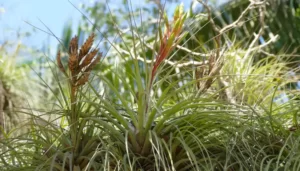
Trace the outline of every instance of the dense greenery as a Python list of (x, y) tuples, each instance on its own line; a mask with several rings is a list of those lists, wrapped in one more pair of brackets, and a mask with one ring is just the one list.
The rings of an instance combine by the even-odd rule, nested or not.
[[(185, 12), (182, 5), (178, 5), (171, 18), (164, 12), (163, 3), (151, 8), (135, 9), (126, 1), (118, 13), (119, 17), (105, 5), (97, 3), (92, 7), (85, 8), (89, 16), (83, 22), (86, 27), (80, 27), (75, 37), (67, 26), (64, 30), (65, 36), (58, 48), (56, 59), (45, 56), (46, 62), (43, 67), (43, 72), (39, 72), (34, 62), (30, 64), (32, 71), (25, 67), (0, 68), (1, 87), (6, 93), (0, 94), (7, 100), (10, 86), (19, 99), (31, 97), (32, 103), (27, 105), (21, 101), (20, 106), (0, 109), (2, 118), (10, 111), (10, 116), (25, 116), (8, 127), (2, 121), (0, 160), (1, 170), (51, 170), (55, 171), (106, 170), (236, 170), (300, 170), (300, 135), (298, 120), (299, 110), (298, 95), (294, 88), (288, 85), (296, 84), (298, 71), (294, 64), (296, 60), (293, 51), (285, 51), (278, 43), (288, 38), (272, 31), (272, 23), (267, 22), (270, 13), (267, 1), (252, 1), (241, 7), (242, 11), (229, 22), (221, 22), (220, 18), (227, 14), (236, 15), (230, 9), (235, 9), (234, 5), (222, 6), (222, 16), (218, 15), (211, 7), (199, 0), (200, 10), (191, 9)], [(2, 44), (0, 59), (2, 63), (12, 63)], [(29, 87), (24, 90), (13, 82), (17, 80)], [(23, 72), (28, 76), (23, 81), (17, 78)], [(10, 124), (14, 118), (10, 119), (4, 121)], [(296, 50), (297, 42), (291, 47)], [(254, 29), (251, 22), (256, 23)]]

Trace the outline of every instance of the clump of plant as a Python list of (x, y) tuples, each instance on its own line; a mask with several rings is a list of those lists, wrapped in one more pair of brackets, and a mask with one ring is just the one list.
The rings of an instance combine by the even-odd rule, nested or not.
[(32, 91), (33, 92), (31, 88), (33, 87), (38, 90), (42, 90), (42, 88), (36, 83), (34, 78), (30, 77), (29, 76), (30, 67), (34, 67), (30, 63), (26, 65), (19, 62), (23, 60), (20, 57), (23, 52), (29, 51), (29, 47), (27, 47), (21, 43), (15, 44), (8, 40), (6, 41), (2, 40), (4, 41), (0, 46), (0, 109), (0, 140), (6, 137), (6, 134), (10, 134), (10, 131), (14, 129), (14, 127), (28, 118), (28, 116), (20, 115), (16, 112), (22, 109), (34, 104), (38, 101), (38, 98), (39, 93), (36, 93), (37, 97), (33, 97), (29, 100), (26, 99), (31, 95)]
[[(54, 120), (48, 120), (44, 119), (40, 116), (29, 115), (34, 119), (20, 128), (30, 126), (31, 130), (27, 133), (19, 136), (17, 138), (19, 142), (17, 146), (22, 145), (22, 147), (14, 147), (17, 143), (9, 145), (13, 139), (7, 139), (7, 142), (3, 141), (7, 149), (2, 152), (5, 154), (1, 160), (8, 164), (5, 166), (11, 169), (15, 167), (29, 170), (33, 169), (38, 170), (80, 170), (90, 168), (90, 167), (96, 170), (97, 166), (88, 166), (89, 161), (93, 158), (94, 153), (98, 146), (100, 146), (100, 137), (94, 134), (98, 130), (94, 127), (90, 127), (90, 122), (82, 117), (83, 112), (89, 112), (89, 109), (85, 110), (84, 102), (80, 102), (80, 94), (83, 89), (83, 85), (87, 83), (90, 73), (97, 63), (99, 63), (101, 56), (98, 49), (92, 49), (92, 45), (94, 40), (95, 35), (92, 33), (79, 50), (78, 45), (78, 38), (75, 36), (70, 42), (68, 54), (68, 69), (65, 68), (61, 60), (61, 55), (58, 51), (57, 58), (57, 63), (60, 70), (67, 79), (67, 84), (69, 88), (69, 93), (65, 93), (61, 90), (63, 102), (59, 100), (62, 110), (60, 112), (50, 111), (45, 113), (46, 115), (55, 114), (59, 117)], [(22, 151), (22, 150), (29, 151), (24, 153), (25, 156), (6, 156), (9, 154)], [(65, 85), (58, 82), (60, 88)], [(57, 125), (57, 119), (60, 119), (60, 124)], [(13, 164), (10, 168), (8, 163)], [(22, 142), (22, 140), (26, 140), (26, 142)]]
[[(79, 92), (83, 85), (87, 83), (91, 72), (93, 68), (96, 64), (100, 62), (101, 55), (98, 49), (93, 49), (91, 50), (95, 35), (91, 34), (89, 37), (81, 47), (82, 48), (78, 49), (78, 39), (76, 36), (72, 38), (69, 47), (68, 69), (69, 69), (67, 73), (61, 61), (61, 56), (59, 51), (57, 57), (57, 63), (60, 70), (68, 79), (69, 86), (70, 90), (70, 103), (69, 103), (66, 115), (67, 122), (70, 127), (70, 140), (71, 144), (67, 145), (71, 147), (72, 157), (74, 167), (87, 168), (82, 163), (87, 163), (86, 159), (78, 160), (78, 157), (83, 157), (82, 155), (80, 156), (81, 152), (92, 151), (95, 149), (99, 142), (99, 138), (91, 137), (85, 130), (87, 122), (86, 120), (80, 120), (82, 116), (82, 106), (83, 104), (79, 102)], [(81, 164), (76, 165), (76, 161), (81, 163)]]
[(78, 108), (78, 99), (79, 91), (82, 86), (87, 83), (91, 72), (93, 68), (100, 60), (102, 54), (98, 54), (98, 49), (91, 50), (95, 35), (91, 34), (89, 37), (81, 47), (79, 51), (78, 46), (78, 39), (76, 36), (72, 38), (69, 46), (68, 56), (69, 54), (68, 63), (69, 72), (67, 73), (61, 61), (61, 55), (59, 51), (56, 58), (58, 66), (61, 72), (67, 77), (69, 81), (70, 95), (70, 110), (67, 116), (68, 122), (71, 127), (72, 132), (71, 135), (72, 142), (76, 143), (77, 137), (76, 137), (78, 130), (78, 123), (80, 116), (80, 108)]
[[(195, 170), (275, 170), (279, 168), (291, 169), (297, 167), (299, 154), (289, 153), (288, 150), (298, 150), (299, 139), (284, 128), (283, 121), (278, 116), (282, 114), (288, 117), (297, 110), (286, 110), (282, 112), (284, 107), (290, 109), (292, 105), (274, 105), (272, 99), (275, 95), (273, 90), (277, 88), (272, 82), (264, 92), (269, 99), (259, 107), (247, 102), (248, 97), (240, 100), (237, 92), (241, 83), (251, 83), (251, 78), (241, 79), (237, 82), (232, 78), (238, 74), (231, 64), (235, 57), (231, 51), (226, 51), (222, 46), (222, 36), (227, 30), (236, 28), (236, 23), (241, 22), (243, 15), (232, 24), (221, 29), (217, 27), (210, 15), (210, 8), (203, 3), (204, 7), (208, 10), (208, 21), (213, 27), (216, 35), (213, 39), (215, 47), (202, 62), (196, 61), (188, 62), (186, 57), (174, 62), (172, 58), (181, 50), (191, 55), (197, 55), (196, 50), (182, 47), (193, 35), (184, 24), (188, 16), (183, 10), (183, 5), (176, 8), (172, 21), (165, 15), (162, 17), (163, 25), (159, 25), (158, 36), (146, 41), (141, 37), (137, 36), (138, 29), (131, 25), (131, 34), (125, 34), (118, 32), (121, 37), (125, 39), (123, 43), (110, 43), (114, 47), (112, 55), (121, 60), (115, 65), (108, 63), (109, 67), (105, 72), (101, 69), (95, 70), (102, 56), (98, 49), (93, 49), (92, 45), (96, 36), (92, 33), (79, 49), (77, 36), (71, 39), (68, 51), (67, 65), (63, 62), (62, 55), (59, 51), (55, 60), (63, 79), (55, 78), (61, 93), (57, 100), (58, 109), (43, 112), (45, 116), (56, 115), (55, 120), (46, 120), (34, 115), (34, 119), (42, 122), (31, 122), (27, 124), (31, 129), (27, 133), (14, 138), (8, 138), (1, 142), (3, 147), (0, 157), (1, 161), (0, 165), (6, 170), (50, 170), (57, 171), (66, 170), (71, 171), (88, 170), (92, 171), (101, 170), (178, 170), (182, 171)], [(287, 68), (282, 65), (263, 68), (261, 64), (248, 67), (261, 73), (265, 71), (280, 71)], [(252, 1), (247, 10), (259, 8), (261, 11), (264, 4)], [(249, 84), (242, 96), (252, 90)], [(255, 81), (256, 84), (267, 85), (266, 82)], [(246, 51), (245, 60), (252, 53)], [(247, 67), (241, 66), (241, 72)], [(62, 87), (68, 86), (68, 92)], [(246, 65), (252, 65), (251, 61)], [(88, 78), (93, 75), (93, 79)]]

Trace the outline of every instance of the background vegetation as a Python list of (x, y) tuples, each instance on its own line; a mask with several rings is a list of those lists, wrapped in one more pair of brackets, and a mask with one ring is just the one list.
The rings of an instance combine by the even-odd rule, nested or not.
[[(221, 6), (213, 6), (212, 2), (192, 1), (190, 8), (185, 8), (176, 2), (146, 1), (150, 4), (142, 8), (135, 8), (130, 1), (125, 1), (117, 8), (112, 9), (105, 3), (97, 2), (92, 6), (85, 6), (77, 12), (82, 12), (83, 17), (77, 30), (72, 30), (70, 24), (63, 28), (64, 37), (58, 38), (54, 35), (58, 42), (56, 57), (38, 53), (23, 45), (7, 41), (0, 46), (0, 114), (1, 134), (0, 167), (4, 170), (66, 170), (70, 171), (89, 170), (263, 170), (300, 170), (299, 120), (298, 76), (299, 14), (298, 1), (251, 1), (245, 0), (231, 1)], [(19, 63), (15, 60), (22, 49), (42, 58)], [(171, 12), (167, 5), (176, 4), (176, 8)]]

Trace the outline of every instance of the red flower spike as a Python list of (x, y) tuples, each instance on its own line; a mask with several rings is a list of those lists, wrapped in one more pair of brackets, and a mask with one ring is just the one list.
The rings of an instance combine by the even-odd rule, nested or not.
[(168, 55), (179, 42), (184, 38), (186, 34), (185, 33), (181, 35), (182, 27), (185, 20), (187, 16), (186, 14), (183, 14), (183, 5), (181, 5), (175, 9), (173, 20), (174, 19), (173, 23), (175, 23), (172, 29), (167, 19), (166, 13), (164, 17), (166, 21), (165, 22), (165, 32), (162, 38), (161, 31), (159, 35), (159, 36), (161, 40), (159, 52), (156, 57), (156, 59), (152, 69), (151, 78), (151, 85), (156, 74), (156, 72), (161, 63), (166, 59)]

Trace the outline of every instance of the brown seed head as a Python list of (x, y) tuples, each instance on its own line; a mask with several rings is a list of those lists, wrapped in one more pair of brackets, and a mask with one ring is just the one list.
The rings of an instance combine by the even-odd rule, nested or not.
[(83, 61), (81, 65), (82, 69), (83, 67), (87, 67), (91, 62), (98, 52), (98, 49), (95, 49), (93, 50), (89, 53), (87, 54)]
[(76, 85), (77, 87), (85, 84), (88, 80), (90, 73), (91, 72), (85, 72), (81, 78), (80, 76), (80, 78), (76, 83)]
[[(91, 71), (95, 65), (99, 62), (100, 62), (101, 54), (98, 54), (99, 49), (95, 49), (90, 52), (95, 35), (92, 33), (81, 47), (78, 54), (78, 40), (77, 36), (73, 37), (70, 42), (68, 54), (69, 54), (68, 64), (69, 68), (71, 74), (69, 76), (71, 80), (72, 87), (72, 91), (76, 91), (76, 90), (79, 86), (83, 85), (87, 82)], [(61, 60), (60, 52), (58, 50), (57, 58), (56, 56), (58, 66), (61, 71), (67, 75), (63, 66)], [(80, 63), (83, 58), (82, 64), (80, 66), (79, 63)], [(95, 58), (96, 54), (98, 56)]]
[(87, 56), (87, 54), (90, 50), (94, 40), (95, 35), (93, 32), (87, 39), (83, 45), (81, 46), (79, 54), (79, 60), (81, 60), (86, 54)]
[(78, 51), (78, 39), (76, 35), (75, 37), (71, 39), (69, 47), (69, 55), (77, 55)]
[(89, 67), (90, 68), (92, 69), (97, 63), (99, 63), (102, 56), (101, 52), (100, 54), (97, 55), (96, 59), (94, 59)]
[(65, 75), (66, 72), (62, 64), (61, 59), (61, 54), (59, 50), (57, 53), (57, 54), (56, 58), (58, 66), (61, 72), (63, 72)]
[(68, 63), (70, 71), (71, 71), (72, 77), (72, 78), (77, 75), (80, 71), (80, 69), (78, 65), (79, 62), (77, 54), (78, 54), (78, 39), (76, 35), (75, 37), (71, 39), (69, 47), (69, 59)]

